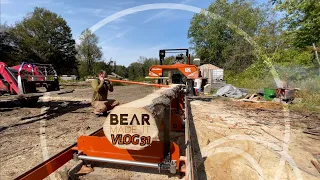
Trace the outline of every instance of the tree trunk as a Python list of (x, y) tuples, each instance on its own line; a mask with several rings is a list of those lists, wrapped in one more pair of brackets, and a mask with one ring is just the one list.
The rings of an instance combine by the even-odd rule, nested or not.
[(315, 52), (315, 56), (317, 60), (319, 67), (319, 73), (318, 71), (320, 77), (320, 60), (319, 60), (317, 48), (316, 49), (315, 43), (313, 43), (313, 47)]
[(150, 145), (152, 141), (162, 141), (163, 139), (161, 127), (166, 113), (170, 113), (170, 109), (171, 101), (176, 98), (181, 87), (181, 85), (172, 85), (168, 88), (162, 88), (150, 94), (145, 97), (116, 107), (111, 111), (106, 120), (103, 126), (104, 133), (110, 142), (115, 146), (119, 148), (133, 150), (140, 150)]

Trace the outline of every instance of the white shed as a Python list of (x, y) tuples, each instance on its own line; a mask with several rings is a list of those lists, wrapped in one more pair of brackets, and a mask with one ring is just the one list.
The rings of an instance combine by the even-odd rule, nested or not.
[(205, 65), (201, 65), (200, 68), (201, 74), (203, 78), (208, 78), (208, 83), (219, 82), (223, 81), (223, 69), (218, 67), (211, 64), (203, 64)]

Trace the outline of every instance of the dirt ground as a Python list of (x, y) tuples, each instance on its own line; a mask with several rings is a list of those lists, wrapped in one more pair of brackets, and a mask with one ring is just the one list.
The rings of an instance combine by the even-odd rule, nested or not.
[[(97, 118), (93, 115), (90, 103), (92, 94), (91, 90), (86, 84), (81, 87), (77, 86), (65, 86), (65, 89), (76, 88), (74, 92), (57, 96), (45, 96), (40, 99), (36, 108), (22, 108), (13, 103), (2, 104), (0, 108), (0, 163), (0, 180), (12, 179), (35, 166), (55, 154), (76, 142), (77, 138), (81, 135), (89, 134), (102, 127), (105, 118), (101, 117)], [(129, 85), (127, 86), (115, 86), (115, 91), (109, 94), (110, 98), (116, 99), (121, 103), (126, 103), (143, 97), (153, 91), (153, 87), (143, 87), (135, 85)]]
[[(311, 180), (320, 178), (320, 174), (310, 162), (314, 155), (320, 153), (320, 137), (302, 133), (311, 124), (320, 127), (320, 122), (319, 115), (305, 116), (286, 111), (281, 105), (274, 103), (262, 103), (240, 102), (221, 100), (214, 100), (210, 102), (200, 101), (191, 101), (194, 125), (193, 139), (196, 155), (199, 179), (295, 179), (300, 179)], [(283, 161), (280, 160), (283, 156)]]
[[(282, 105), (274, 104), (246, 103), (222, 99), (215, 99), (211, 101), (195, 100), (191, 102), (193, 118), (192, 128), (192, 143), (194, 150), (194, 158), (196, 159), (199, 179), (273, 179), (277, 177), (281, 179), (319, 179), (320, 175), (310, 162), (314, 154), (320, 153), (320, 137), (302, 133), (307, 128), (312, 124), (320, 127), (320, 115), (301, 115), (285, 111)], [(76, 89), (73, 93), (56, 96), (45, 96), (36, 108), (20, 108), (11, 104), (0, 108), (0, 160), (1, 164), (0, 179), (12, 179), (17, 176), (74, 143), (80, 135), (89, 134), (102, 127), (105, 117), (97, 118), (91, 113), (92, 109), (90, 106), (91, 90), (84, 84), (81, 89)], [(125, 167), (114, 165), (105, 165), (101, 167), (95, 167), (93, 172), (79, 178), (85, 180), (112, 179), (180, 179), (176, 176), (170, 177), (166, 174), (159, 174), (156, 170), (133, 167)], [(115, 92), (110, 93), (110, 98), (116, 98), (121, 104), (143, 97), (154, 90), (154, 88), (137, 86), (115, 86)], [(65, 174), (75, 163), (70, 162), (65, 166), (61, 167), (50, 179), (66, 179)], [(176, 141), (183, 142), (179, 137)], [(75, 88), (69, 86), (64, 88)], [(284, 161), (280, 160), (282, 156)]]

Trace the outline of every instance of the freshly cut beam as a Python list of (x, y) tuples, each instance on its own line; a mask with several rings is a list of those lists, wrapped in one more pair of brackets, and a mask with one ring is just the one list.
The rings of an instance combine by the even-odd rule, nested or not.
[[(181, 88), (181, 85), (172, 85), (167, 88), (162, 88), (148, 95), (143, 98), (118, 106), (113, 109), (108, 116), (103, 126), (104, 133), (110, 142), (116, 147), (124, 149), (133, 150), (141, 150), (150, 145), (154, 141), (163, 141), (162, 137), (161, 126), (165, 117), (166, 113), (170, 113), (170, 109), (171, 101), (176, 98)], [(131, 92), (134, 93), (140, 93), (138, 92)]]

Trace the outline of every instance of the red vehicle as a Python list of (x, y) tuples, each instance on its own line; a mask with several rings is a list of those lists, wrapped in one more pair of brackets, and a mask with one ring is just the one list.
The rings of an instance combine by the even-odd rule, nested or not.
[[(24, 62), (20, 65), (9, 67), (3, 62), (0, 62), (0, 94), (2, 95), (6, 94), (13, 95), (21, 95), (33, 93), (37, 93), (37, 87), (45, 87), (47, 91), (58, 91), (60, 90), (59, 86), (58, 77), (56, 72), (51, 64), (44, 64), (28, 63)], [(39, 98), (34, 98), (36, 103)]]

